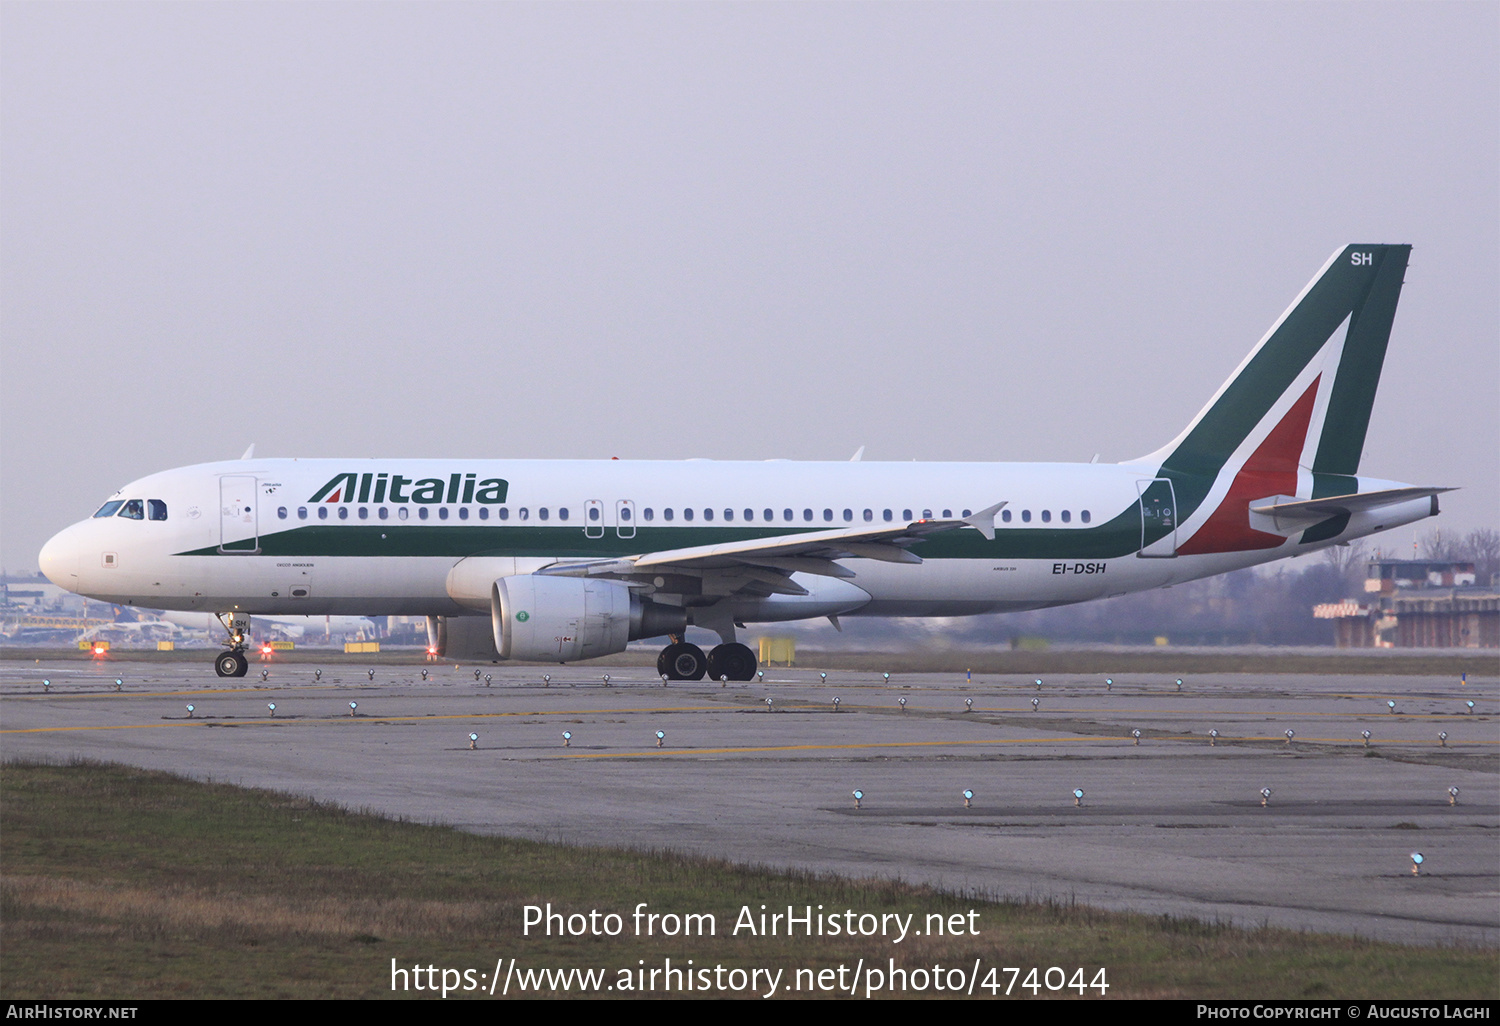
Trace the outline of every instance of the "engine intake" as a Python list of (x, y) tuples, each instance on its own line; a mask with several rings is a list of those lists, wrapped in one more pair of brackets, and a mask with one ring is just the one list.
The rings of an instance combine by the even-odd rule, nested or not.
[(491, 612), (495, 647), (502, 658), (530, 661), (568, 662), (621, 653), (631, 640), (681, 632), (687, 627), (684, 609), (652, 603), (633, 593), (625, 584), (616, 581), (528, 575), (497, 578), (491, 589)]

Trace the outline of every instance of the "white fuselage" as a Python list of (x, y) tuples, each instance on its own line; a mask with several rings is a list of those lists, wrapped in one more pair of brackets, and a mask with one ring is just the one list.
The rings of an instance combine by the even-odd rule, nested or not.
[[(95, 599), (162, 609), (249, 613), (448, 616), (484, 613), (489, 607), (489, 582), (555, 564), (803, 532), (958, 517), (1003, 501), (992, 541), (970, 527), (935, 535), (911, 548), (920, 564), (848, 558), (839, 563), (853, 578), (795, 574), (807, 596), (733, 597), (734, 618), (744, 623), (829, 615), (952, 616), (1072, 603), (1168, 585), (1310, 551), (1290, 533), (1279, 547), (1202, 554), (1142, 556), (1140, 500), (1158, 468), (1142, 464), (1097, 465), (972, 463), (323, 460), (251, 459), (177, 469), (142, 478), (116, 492), (117, 511), (76, 523), (55, 536), (41, 552), (42, 571), (58, 585)], [(1315, 546), (1335, 544), (1430, 515), (1430, 503), (1424, 499), (1351, 518), (1343, 531)], [(703, 605), (712, 594), (681, 596), (682, 581), (661, 582), (661, 601)], [(1191, 533), (1191, 511), (1176, 528)], [(1361, 479), (1361, 488), (1389, 485)]]

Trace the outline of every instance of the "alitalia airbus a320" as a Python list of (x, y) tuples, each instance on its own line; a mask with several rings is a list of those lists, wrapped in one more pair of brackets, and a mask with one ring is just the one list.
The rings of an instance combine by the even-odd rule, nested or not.
[[(566, 662), (619, 653), (635, 638), (664, 638), (658, 671), (670, 679), (753, 679), (758, 660), (735, 636), (745, 624), (841, 616), (949, 616), (1035, 609), (1154, 588), (1313, 551), (1436, 515), (1442, 490), (1360, 476), (1359, 461), (1410, 249), (1407, 245), (1350, 245), (1335, 253), (1182, 434), (1151, 455), (1117, 464), (637, 461), (243, 459), (166, 471), (126, 484), (90, 518), (58, 532), (39, 554), (43, 573), (61, 587), (106, 602), (218, 613), (228, 632), (218, 674), (244, 675), (244, 619), (251, 614), (422, 615), (445, 658)], [(689, 625), (713, 631), (721, 642), (707, 653), (684, 638)]]

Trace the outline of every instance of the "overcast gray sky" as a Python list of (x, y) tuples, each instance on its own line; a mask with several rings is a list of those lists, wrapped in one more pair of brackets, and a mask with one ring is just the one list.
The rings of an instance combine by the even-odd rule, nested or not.
[(34, 570), (39, 545), (129, 479), (171, 467), (238, 456), (253, 440), (260, 456), (847, 458), (861, 444), (873, 460), (1119, 460), (1154, 450), (1184, 425), (1331, 253), (1349, 241), (1414, 244), (1362, 471), (1418, 484), (1458, 485), (1436, 527), (1461, 532), (1500, 521), (1500, 6), (1467, 4), (692, 4), (67, 4), (11, 2), (0, 5), (0, 556), (9, 572)]

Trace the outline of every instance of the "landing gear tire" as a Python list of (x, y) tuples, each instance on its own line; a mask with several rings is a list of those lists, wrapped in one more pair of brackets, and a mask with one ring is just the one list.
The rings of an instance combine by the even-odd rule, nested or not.
[(708, 666), (708, 661), (703, 652), (698, 646), (687, 643), (675, 643), (665, 647), (658, 658), (658, 671), (671, 680), (699, 680), (703, 678)]
[(738, 642), (718, 645), (709, 652), (707, 663), (707, 671), (711, 680), (718, 680), (722, 677), (732, 681), (750, 681), (754, 679), (759, 663), (754, 653), (745, 645)]
[(215, 663), (216, 674), (220, 677), (244, 677), (248, 669), (248, 661), (242, 653), (234, 651), (226, 651), (218, 656)]

